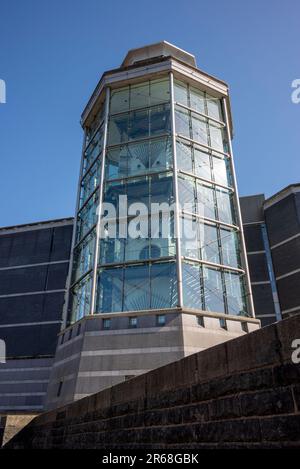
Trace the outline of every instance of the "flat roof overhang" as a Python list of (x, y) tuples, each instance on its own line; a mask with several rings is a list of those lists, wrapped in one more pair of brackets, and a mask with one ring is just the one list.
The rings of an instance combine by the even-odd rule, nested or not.
[(196, 86), (202, 86), (200, 88), (208, 91), (218, 98), (226, 98), (229, 117), (231, 138), (233, 135), (233, 129), (231, 109), (229, 95), (229, 88), (227, 83), (181, 61), (170, 56), (168, 57), (158, 57), (142, 61), (126, 67), (122, 67), (105, 72), (100, 79), (85, 108), (81, 116), (81, 124), (83, 128), (93, 119), (104, 99), (104, 89), (108, 86), (113, 89), (130, 83), (141, 82), (146, 75), (148, 79), (156, 78), (169, 72), (173, 72), (175, 77), (180, 78)]

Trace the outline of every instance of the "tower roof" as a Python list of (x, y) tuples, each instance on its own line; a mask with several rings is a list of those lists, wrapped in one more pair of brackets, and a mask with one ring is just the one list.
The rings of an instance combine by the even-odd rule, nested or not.
[(195, 56), (189, 53), (166, 41), (162, 41), (154, 44), (147, 45), (143, 47), (132, 49), (127, 53), (123, 61), (121, 66), (124, 67), (132, 65), (137, 62), (138, 62), (156, 57), (171, 56), (181, 61), (186, 63), (191, 66), (196, 67), (196, 63)]

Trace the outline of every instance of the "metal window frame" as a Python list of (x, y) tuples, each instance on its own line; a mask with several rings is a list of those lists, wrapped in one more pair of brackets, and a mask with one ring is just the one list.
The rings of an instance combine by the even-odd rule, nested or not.
[(231, 169), (232, 175), (232, 179), (234, 190), (234, 197), (235, 206), (237, 217), (238, 225), (240, 229), (241, 249), (241, 260), (244, 265), (245, 269), (246, 289), (246, 295), (249, 311), (252, 317), (255, 317), (255, 312), (251, 285), (249, 268), (248, 263), (246, 247), (244, 235), (243, 230), (243, 225), (240, 206), (239, 201), (239, 196), (237, 186), (236, 174), (235, 169), (232, 146), (231, 137), (229, 129), (229, 118), (226, 99), (222, 98), (223, 109), (226, 126), (227, 139), (228, 141), (229, 155), (230, 157), (229, 162)]

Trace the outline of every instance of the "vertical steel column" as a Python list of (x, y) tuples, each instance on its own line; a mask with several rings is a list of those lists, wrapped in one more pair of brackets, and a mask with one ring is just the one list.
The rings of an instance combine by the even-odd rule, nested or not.
[(94, 314), (96, 298), (95, 299), (96, 291), (97, 275), (97, 271), (99, 252), (100, 235), (101, 225), (101, 216), (103, 193), (103, 189), (105, 169), (105, 161), (107, 141), (108, 125), (109, 106), (110, 96), (110, 88), (106, 87), (105, 105), (104, 124), (103, 145), (101, 167), (100, 171), (99, 188), (99, 196), (98, 213), (96, 231), (94, 258), (93, 270), (92, 279), (91, 300), (91, 304), (90, 315)]
[(180, 228), (179, 205), (178, 178), (177, 162), (176, 147), (176, 139), (175, 116), (175, 111), (174, 88), (174, 77), (172, 72), (170, 72), (170, 101), (172, 142), (173, 150), (173, 189), (175, 201), (175, 212), (174, 216), (175, 220), (176, 251), (177, 280), (178, 288), (178, 307), (183, 307), (182, 271), (181, 246)]
[(278, 321), (282, 319), (282, 314), (281, 312), (279, 299), (277, 289), (276, 283), (276, 279), (274, 274), (272, 256), (266, 227), (265, 223), (261, 223), (261, 228), (264, 246), (266, 254), (268, 272), (269, 274), (270, 282), (272, 291), (272, 295), (274, 304), (276, 319)]
[(233, 152), (232, 148), (231, 137), (229, 129), (229, 122), (227, 106), (226, 98), (222, 98), (224, 113), (228, 143), (229, 147), (230, 163), (232, 173), (233, 183), (235, 195), (235, 203), (240, 231), (240, 235), (242, 252), (242, 259), (244, 266), (246, 274), (246, 279), (248, 294), (248, 304), (250, 308), (251, 317), (255, 317), (254, 307), (253, 300), (250, 278), (248, 262), (245, 242), (243, 230), (243, 225), (240, 207), (237, 185), (235, 169), (233, 157)]
[(68, 312), (70, 296), (70, 287), (71, 283), (73, 266), (74, 252), (74, 248), (76, 239), (77, 229), (77, 218), (79, 209), (81, 188), (81, 182), (83, 167), (85, 147), (86, 147), (86, 130), (84, 130), (83, 144), (82, 147), (81, 159), (79, 177), (79, 183), (77, 193), (76, 203), (75, 214), (73, 225), (73, 229), (71, 247), (70, 258), (67, 278), (66, 283), (66, 287), (65, 300), (63, 310), (62, 321), (62, 325), (61, 330), (66, 329), (68, 318)]

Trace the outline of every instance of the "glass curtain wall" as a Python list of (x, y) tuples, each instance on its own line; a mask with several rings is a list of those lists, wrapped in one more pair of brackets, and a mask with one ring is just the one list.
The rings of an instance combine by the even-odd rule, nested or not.
[(86, 130), (82, 160), (82, 164), (79, 185), (79, 197), (76, 224), (75, 244), (73, 252), (73, 260), (69, 301), (70, 321), (73, 322), (90, 313), (91, 303), (92, 277), (96, 239), (97, 208), (99, 203), (99, 185), (101, 161), (102, 161), (104, 129), (104, 106), (101, 106), (90, 125)]
[[(174, 212), (158, 214), (155, 233), (149, 218), (146, 236), (134, 238), (119, 235), (128, 229), (135, 216), (125, 213), (115, 221), (116, 236), (112, 238), (109, 234), (100, 240), (96, 250), (97, 207), (100, 203), (110, 202), (119, 213), (120, 196), (127, 196), (127, 206), (142, 201), (149, 209), (151, 203), (174, 203), (174, 191), (173, 154), (176, 153), (178, 190), (181, 217), (186, 220), (182, 223), (181, 252), (183, 306), (215, 312), (237, 315), (248, 315), (245, 291), (245, 275), (241, 264), (239, 228), (237, 224), (233, 186), (221, 100), (183, 82), (174, 80), (174, 103), (176, 146), (174, 150), (171, 123), (170, 75), (164, 77), (111, 90), (108, 116), (104, 123), (104, 105), (97, 113), (86, 131), (80, 180), (79, 202), (70, 295), (71, 301), (71, 323), (88, 314), (168, 308), (178, 306), (178, 288), (176, 260), (176, 242), (174, 232)], [(105, 152), (103, 167), (104, 179), (101, 196), (99, 188), (102, 159)], [(95, 311), (91, 311), (91, 292), (95, 289)], [(103, 149), (104, 129), (107, 123), (106, 145)], [(95, 264), (95, 252), (99, 257)], [(97, 274), (93, 269), (97, 263)], [(92, 289), (93, 278), (96, 282)]]
[(245, 274), (241, 264), (240, 245), (240, 237), (235, 210), (233, 184), (228, 152), (228, 143), (226, 137), (226, 129), (223, 116), (221, 100), (184, 82), (175, 80), (174, 87), (176, 142), (176, 153), (178, 172), (179, 201), (183, 220), (181, 237), (183, 300), (184, 306), (215, 312), (236, 315), (248, 316), (245, 290)]
[[(142, 202), (149, 210), (152, 203), (173, 203), (173, 155), (170, 119), (170, 91), (169, 76), (156, 80), (148, 80), (142, 83), (129, 85), (112, 91), (110, 101), (107, 144), (105, 166), (105, 179), (103, 191), (103, 202), (112, 204), (119, 214), (121, 196), (127, 196), (127, 206)], [(134, 238), (128, 236), (124, 238), (120, 237), (120, 232), (128, 231), (133, 218), (129, 214), (118, 218), (115, 228), (117, 236), (113, 238), (108, 235), (100, 241), (99, 260), (96, 293), (96, 313), (131, 311), (173, 307), (177, 305), (177, 285), (175, 255), (174, 224), (172, 215), (167, 219), (169, 236), (161, 237), (162, 219), (158, 220), (156, 233), (151, 232), (151, 220), (147, 220), (147, 233), (140, 237)]]

